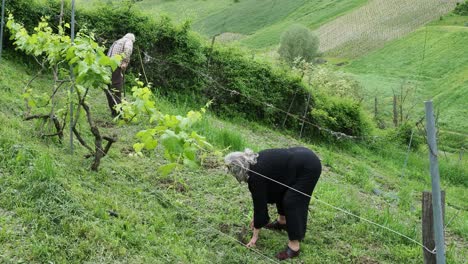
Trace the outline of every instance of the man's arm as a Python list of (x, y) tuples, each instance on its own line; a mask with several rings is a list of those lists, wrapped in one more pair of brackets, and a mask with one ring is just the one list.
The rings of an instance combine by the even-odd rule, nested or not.
[(125, 71), (128, 66), (129, 62), (130, 62), (130, 58), (132, 54), (133, 50), (133, 43), (131, 40), (127, 40), (124, 45), (123, 56), (124, 57), (122, 60), (121, 65), (120, 67)]
[(253, 204), (254, 210), (254, 228), (259, 229), (266, 225), (269, 221), (268, 209), (267, 204), (267, 184), (262, 178), (261, 180), (257, 180), (251, 183), (249, 187), (252, 195)]
[(260, 229), (268, 223), (269, 219), (267, 203), (267, 183), (262, 179), (252, 179), (252, 182), (249, 183), (249, 189), (252, 195), (253, 204), (254, 210), (254, 216), (251, 223), (251, 227), (253, 231), (252, 238), (246, 246), (251, 247), (255, 246), (259, 236)]

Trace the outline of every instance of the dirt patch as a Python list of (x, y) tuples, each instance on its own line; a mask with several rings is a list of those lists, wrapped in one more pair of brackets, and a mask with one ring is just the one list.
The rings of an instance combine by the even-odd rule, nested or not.
[(180, 182), (174, 180), (170, 178), (164, 178), (158, 180), (158, 185), (165, 187), (168, 189), (173, 189), (177, 191), (177, 192), (184, 193), (188, 191), (188, 189), (186, 185)]
[(240, 230), (236, 232), (236, 236), (238, 240), (245, 244), (249, 243), (248, 242), (246, 237), (248, 233), (247, 229), (244, 225)]
[(134, 150), (132, 146), (128, 146), (123, 148), (119, 151), (123, 154), (127, 155), (135, 152), (134, 151)]
[(219, 226), (219, 230), (224, 233), (226, 234), (229, 233), (231, 228), (230, 225), (222, 223)]
[(378, 261), (373, 259), (368, 256), (361, 256), (357, 257), (357, 258), (355, 263), (366, 264), (377, 264), (381, 262)]
[(106, 128), (111, 128), (115, 126), (116, 125), (112, 122), (111, 122), (104, 120), (95, 120), (95, 124), (99, 127)]
[(238, 33), (228, 32), (224, 32), (216, 37), (216, 40), (219, 42), (223, 43), (227, 43), (243, 39), (245, 36), (245, 35)]
[(214, 155), (209, 155), (203, 159), (201, 163), (202, 167), (206, 169), (214, 169), (221, 168), (225, 165), (224, 164), (220, 158)]

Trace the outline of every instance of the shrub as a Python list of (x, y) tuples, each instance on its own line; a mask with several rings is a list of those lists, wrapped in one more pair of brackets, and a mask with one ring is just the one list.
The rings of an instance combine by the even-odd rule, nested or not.
[[(310, 113), (313, 121), (315, 123), (321, 127), (330, 129), (334, 131), (344, 133), (348, 135), (362, 136), (368, 134), (370, 131), (370, 123), (362, 110), (360, 105), (352, 100), (347, 98), (333, 97), (327, 97), (322, 94), (317, 94), (316, 107), (312, 109)], [(325, 131), (321, 130), (320, 132), (322, 136), (331, 136)]]
[(281, 36), (279, 52), (281, 58), (285, 60), (287, 63), (292, 64), (297, 57), (300, 57), (306, 61), (311, 62), (316, 56), (318, 51), (319, 41), (318, 37), (307, 28), (301, 25), (295, 24), (286, 30)]
[[(280, 124), (286, 114), (278, 112), (274, 107), (269, 107), (264, 104), (269, 104), (278, 108), (287, 109), (295, 93), (299, 99), (295, 100), (291, 109), (291, 113), (298, 114), (304, 111), (305, 107), (305, 102), (302, 98), (306, 97), (307, 93), (299, 78), (286, 73), (283, 69), (274, 69), (268, 64), (251, 60), (241, 52), (235, 49), (227, 48), (220, 48), (213, 52), (209, 69), (210, 75), (214, 78), (216, 82), (211, 84), (204, 89), (204, 93), (210, 98), (214, 98), (214, 109), (231, 116), (239, 115), (247, 119), (260, 121), (269, 124)], [(238, 91), (240, 94), (230, 92), (229, 90)], [(287, 126), (292, 127), (294, 122), (290, 122)]]
[(357, 81), (350, 76), (342, 72), (338, 71), (333, 71), (326, 67), (320, 66), (316, 66), (311, 74), (311, 84), (313, 87), (330, 96), (346, 97), (351, 98), (358, 102), (362, 101), (363, 97), (363, 93), (362, 88), (358, 81)]
[(457, 3), (457, 5), (453, 12), (456, 14), (463, 16), (468, 16), (468, 1), (464, 0), (466, 1), (462, 3)]
[(418, 149), (419, 146), (424, 143), (424, 139), (420, 132), (418, 131), (417, 127), (412, 124), (408, 122), (405, 122), (398, 127), (394, 129), (389, 131), (386, 137), (393, 142), (395, 142), (399, 143), (404, 146), (410, 145), (409, 144), (409, 143), (411, 139), (411, 143), (412, 149)]

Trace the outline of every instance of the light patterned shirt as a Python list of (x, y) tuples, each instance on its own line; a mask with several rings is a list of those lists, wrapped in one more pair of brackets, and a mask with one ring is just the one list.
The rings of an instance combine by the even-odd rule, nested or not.
[(130, 57), (132, 53), (133, 49), (133, 41), (125, 35), (124, 37), (114, 42), (110, 49), (109, 50), (107, 56), (111, 57), (115, 55), (120, 55), (123, 57), (121, 62), (121, 66), (122, 68), (126, 68), (130, 61)]

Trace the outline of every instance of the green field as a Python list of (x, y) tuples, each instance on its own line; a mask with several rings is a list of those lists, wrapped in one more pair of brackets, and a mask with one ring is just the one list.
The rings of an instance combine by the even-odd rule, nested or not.
[(194, 24), (195, 29), (209, 36), (215, 34), (226, 32), (242, 33), (245, 37), (240, 40), (240, 43), (250, 48), (259, 49), (278, 45), (281, 33), (289, 26), (295, 23), (303, 24), (312, 29), (314, 29), (328, 21), (353, 9), (367, 2), (363, 0), (327, 1), (318, 0), (312, 1), (297, 0), (289, 1), (276, 1), (272, 0), (268, 1), (249, 0), (247, 1), (242, 1), (220, 12), (214, 14)]
[(416, 0), (412, 1), (398, 0), (389, 1), (383, 0), (375, 0), (326, 24), (319, 28), (316, 32), (320, 40), (320, 45), (319, 50), (329, 55), (344, 58), (356, 58), (375, 50), (383, 47), (387, 43), (395, 39), (399, 39), (416, 30), (422, 26), (452, 11), (456, 3), (455, 0), (444, 1), (432, 0)]
[[(368, 0), (334, 0), (330, 1), (318, 0), (309, 1), (303, 0), (290, 0), (286, 1), (270, 0), (241, 0), (237, 2), (232, 0), (175, 0), (171, 1), (157, 0), (144, 0), (137, 4), (145, 14), (156, 16), (164, 14), (168, 15), (178, 22), (188, 20), (192, 21), (194, 30), (207, 37), (223, 33), (234, 33), (240, 35), (235, 39), (248, 48), (262, 49), (277, 45), (281, 34), (290, 24), (300, 23), (314, 29), (327, 22), (356, 8), (365, 4)], [(78, 0), (78, 3), (99, 2), (94, 0)]]
[[(458, 18), (448, 17), (446, 23), (439, 22), (427, 26), (401, 39), (388, 43), (385, 47), (353, 61), (343, 69), (354, 74), (361, 82), (365, 88), (368, 96), (367, 103), (370, 110), (373, 105), (373, 97), (377, 96), (389, 116), (391, 109), (392, 89), (398, 92), (403, 82), (411, 82), (417, 91), (411, 98), (412, 102), (420, 102), (419, 107), (413, 110), (413, 117), (422, 115), (423, 111), (422, 101), (432, 99), (440, 112), (440, 125), (442, 129), (466, 133), (468, 129), (468, 123), (465, 118), (468, 114), (468, 60), (466, 43), (468, 43), (468, 27), (460, 26), (463, 22)], [(468, 21), (465, 16), (464, 21)]]
[[(401, 37), (413, 31), (432, 20), (452, 10), (455, 4), (455, 0), (443, 2), (436, 0), (399, 1), (367, 0), (334, 0), (330, 1), (318, 0), (309, 1), (303, 0), (280, 1), (274, 0), (242, 0), (238, 1), (228, 0), (174, 0), (170, 1), (158, 0), (144, 0), (136, 4), (145, 13), (152, 16), (168, 15), (176, 21), (181, 22), (188, 20), (192, 21), (194, 30), (209, 38), (218, 34), (220, 41), (236, 42), (248, 48), (258, 50), (267, 50), (276, 49), (281, 35), (289, 26), (295, 23), (303, 24), (317, 33), (321, 40), (320, 51), (329, 52), (338, 57), (355, 57), (381, 47), (387, 42)], [(95, 0), (78, 0), (78, 4), (87, 3), (83, 8), (93, 7), (88, 3), (100, 3)], [(122, 0), (111, 0), (118, 4)]]

